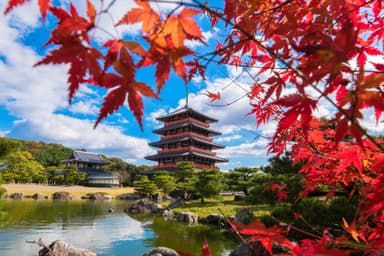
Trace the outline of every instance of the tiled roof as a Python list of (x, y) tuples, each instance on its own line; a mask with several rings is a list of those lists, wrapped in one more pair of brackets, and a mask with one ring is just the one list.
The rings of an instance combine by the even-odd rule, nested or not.
[(102, 157), (100, 154), (87, 152), (83, 151), (74, 150), (73, 155), (71, 159), (64, 160), (64, 162), (68, 162), (75, 161), (89, 163), (103, 164), (107, 164), (108, 162), (102, 159)]
[(162, 132), (170, 130), (177, 128), (184, 127), (191, 125), (202, 129), (209, 132), (211, 136), (212, 135), (221, 135), (221, 133), (207, 128), (201, 125), (195, 123), (191, 121), (187, 121), (184, 123), (180, 123), (172, 125), (165, 126), (161, 128), (153, 130), (154, 133), (157, 133), (162, 134)]
[(204, 119), (210, 122), (217, 122), (218, 120), (205, 115), (189, 107), (186, 106), (182, 108), (170, 113), (160, 117), (156, 118), (157, 120), (162, 121), (167, 118), (173, 116), (186, 112), (190, 112), (195, 113), (195, 114), (200, 116)]
[(200, 153), (192, 151), (185, 151), (183, 152), (178, 152), (172, 153), (160, 154), (148, 156), (145, 157), (145, 159), (149, 160), (153, 160), (155, 161), (159, 159), (166, 158), (174, 157), (178, 156), (182, 156), (193, 155), (217, 161), (218, 162), (226, 162), (229, 160), (216, 156), (209, 155), (202, 153)]
[(204, 144), (212, 146), (216, 148), (224, 148), (224, 146), (217, 144), (213, 142), (208, 141), (192, 136), (184, 136), (186, 137), (167, 139), (149, 143), (150, 146), (154, 146), (157, 147), (165, 144), (172, 143), (176, 142), (189, 140), (189, 139), (197, 141)]

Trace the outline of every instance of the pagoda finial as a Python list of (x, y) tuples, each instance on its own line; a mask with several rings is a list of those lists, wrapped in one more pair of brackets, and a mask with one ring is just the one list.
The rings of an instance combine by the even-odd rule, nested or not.
[(188, 84), (189, 83), (186, 83), (186, 103), (185, 107), (188, 108), (189, 100)]

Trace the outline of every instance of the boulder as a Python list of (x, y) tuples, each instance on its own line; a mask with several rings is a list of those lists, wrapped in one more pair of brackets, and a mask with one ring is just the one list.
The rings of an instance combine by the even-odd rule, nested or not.
[(160, 204), (155, 203), (152, 201), (148, 199), (139, 199), (131, 204), (126, 210), (126, 212), (130, 213), (147, 214), (151, 214), (149, 213), (156, 214), (161, 213), (161, 212), (163, 208)]
[(39, 256), (50, 256), (54, 255), (61, 256), (96, 256), (96, 253), (92, 252), (87, 249), (77, 248), (60, 240), (56, 240), (49, 245), (48, 248), (44, 248), (39, 251)]
[(103, 200), (109, 200), (113, 199), (112, 195), (107, 194), (103, 194), (102, 197)]
[(173, 213), (172, 209), (165, 209), (162, 213), (162, 217), (167, 220), (175, 218), (174, 217), (174, 211)]
[(245, 223), (249, 222), (255, 218), (255, 217), (251, 210), (247, 208), (240, 208), (242, 209), (238, 209), (235, 216), (234, 221), (238, 223)]
[(32, 198), (36, 200), (43, 199), (47, 198), (46, 197), (46, 196), (40, 193), (34, 193), (36, 194), (32, 195)]
[(24, 197), (23, 193), (19, 192), (15, 192), (17, 193), (12, 193), (9, 197), (9, 198), (19, 200), (23, 199)]
[(52, 199), (57, 200), (68, 200), (72, 199), (68, 192), (56, 192), (52, 195)]
[(158, 247), (142, 255), (145, 256), (179, 256), (179, 254), (175, 251), (172, 249), (165, 247)]
[(116, 197), (117, 200), (137, 200), (141, 198), (139, 195), (132, 193), (127, 193), (125, 194), (121, 194), (117, 196)]
[(155, 201), (159, 202), (163, 201), (163, 195), (161, 193), (157, 193), (153, 195), (152, 196), (152, 200)]
[(89, 196), (89, 200), (101, 200), (103, 196), (101, 195), (103, 194), (96, 193), (94, 194), (90, 194)]
[[(88, 199), (91, 200), (108, 200), (112, 199), (112, 196), (108, 194), (100, 193), (93, 193), (95, 194), (91, 194), (87, 195)], [(83, 199), (85, 199), (84, 197)]]
[(219, 227), (223, 227), (227, 225), (227, 223), (225, 219), (222, 215), (216, 214), (211, 214), (204, 218), (199, 219), (199, 222), (205, 224), (211, 225), (215, 225)]
[(179, 212), (176, 217), (176, 220), (179, 222), (184, 222), (190, 224), (198, 224), (198, 216), (196, 214), (189, 212)]
[(173, 209), (177, 207), (183, 206), (185, 204), (183, 199), (181, 198), (175, 198), (177, 199), (172, 199), (170, 203), (166, 208), (167, 209)]
[[(260, 242), (251, 242), (245, 243), (243, 242), (234, 249), (229, 255), (230, 256), (254, 256), (257, 251), (257, 256), (267, 256), (271, 254), (262, 246)], [(272, 251), (272, 255), (288, 255), (285, 250), (281, 248), (273, 246)]]
[(164, 200), (168, 201), (174, 199), (172, 197), (166, 194), (163, 196), (163, 200)]

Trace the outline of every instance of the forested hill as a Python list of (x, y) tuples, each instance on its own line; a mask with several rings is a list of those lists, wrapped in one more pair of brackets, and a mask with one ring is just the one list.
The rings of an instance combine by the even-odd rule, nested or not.
[(58, 166), (62, 163), (61, 161), (70, 157), (72, 153), (72, 149), (64, 146), (60, 144), (40, 142), (7, 138), (0, 138), (0, 159), (4, 157), (8, 154), (12, 152), (19, 151), (28, 151), (33, 157), (37, 161), (44, 167), (53, 166)]

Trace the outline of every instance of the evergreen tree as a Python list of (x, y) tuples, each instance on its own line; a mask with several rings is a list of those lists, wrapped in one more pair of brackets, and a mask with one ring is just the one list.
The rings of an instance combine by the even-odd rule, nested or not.
[(154, 181), (158, 188), (162, 190), (164, 194), (168, 194), (168, 193), (176, 188), (176, 181), (175, 177), (169, 174), (169, 172), (165, 171), (158, 171), (154, 176)]
[(135, 193), (137, 193), (139, 195), (144, 197), (148, 197), (152, 195), (156, 192), (157, 188), (155, 183), (147, 178), (149, 177), (142, 175), (144, 176), (139, 176), (135, 182)]
[(248, 195), (248, 190), (252, 176), (258, 171), (258, 168), (240, 167), (241, 168), (236, 168), (225, 175), (227, 186), (228, 184), (228, 189), (234, 191), (241, 191), (245, 193), (245, 195)]
[(197, 174), (198, 179), (195, 185), (197, 192), (198, 192), (201, 199), (201, 203), (204, 203), (204, 199), (208, 197), (211, 197), (219, 195), (219, 194), (225, 187), (224, 179), (224, 175), (219, 171), (206, 169), (207, 170), (203, 170)]

